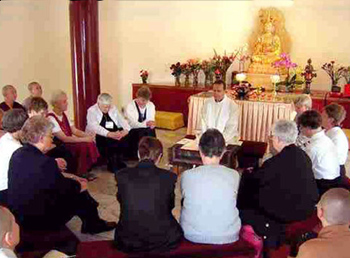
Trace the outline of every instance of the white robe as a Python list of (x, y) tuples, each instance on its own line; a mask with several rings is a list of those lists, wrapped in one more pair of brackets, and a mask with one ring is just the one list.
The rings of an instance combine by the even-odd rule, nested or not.
[(209, 128), (214, 128), (218, 130), (222, 133), (224, 137), (226, 142), (232, 141), (235, 137), (239, 137), (238, 127), (239, 121), (239, 107), (234, 101), (230, 99), (225, 95), (223, 100), (220, 102), (215, 101), (214, 96), (205, 101), (202, 111), (201, 117), (202, 129), (202, 134)]

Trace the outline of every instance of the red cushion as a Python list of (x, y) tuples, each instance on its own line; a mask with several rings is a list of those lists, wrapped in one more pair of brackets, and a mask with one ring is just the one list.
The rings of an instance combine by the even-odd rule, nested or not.
[[(183, 240), (178, 248), (166, 253), (162, 253), (156, 254), (152, 253), (149, 257), (220, 257), (233, 258), (254, 257), (255, 252), (254, 248), (244, 241), (240, 240), (232, 244), (218, 245), (195, 244), (185, 240)], [(112, 241), (99, 241), (95, 242), (81, 242), (78, 247), (77, 258), (125, 258), (130, 256), (125, 253), (118, 251), (114, 246)], [(142, 254), (137, 255), (133, 254), (132, 257), (144, 257), (148, 255)]]
[(294, 222), (290, 224), (286, 227), (286, 238), (288, 239), (292, 239), (301, 235), (302, 234), (313, 231), (318, 231), (318, 227), (319, 229), (321, 225), (321, 223), (317, 216), (317, 211), (315, 210), (311, 216), (307, 219), (303, 221)]

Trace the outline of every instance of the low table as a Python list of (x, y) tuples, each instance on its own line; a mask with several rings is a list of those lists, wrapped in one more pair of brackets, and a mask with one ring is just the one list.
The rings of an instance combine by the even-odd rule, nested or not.
[[(259, 159), (261, 159), (265, 153), (267, 148), (267, 143), (263, 142), (243, 141), (243, 145), (228, 145), (222, 159), (221, 158), (220, 164), (235, 169), (238, 167), (237, 163), (239, 160), (239, 168), (256, 167), (259, 163)], [(183, 144), (176, 144), (168, 149), (169, 164), (175, 167), (173, 171), (178, 175), (180, 171), (180, 167), (186, 169), (190, 169), (196, 166), (202, 165), (202, 161), (198, 150), (190, 150), (182, 149)], [(192, 137), (185, 137), (188, 138), (194, 138)]]

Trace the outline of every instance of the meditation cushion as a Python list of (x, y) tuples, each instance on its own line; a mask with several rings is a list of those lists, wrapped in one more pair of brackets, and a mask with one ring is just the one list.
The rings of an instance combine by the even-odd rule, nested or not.
[(181, 258), (188, 257), (199, 257), (203, 258), (208, 257), (237, 258), (250, 257), (254, 257), (255, 253), (254, 248), (244, 241), (240, 240), (232, 244), (217, 245), (199, 244), (192, 243), (184, 239), (177, 248), (168, 252), (162, 253), (156, 253), (148, 254), (144, 253), (136, 254), (127, 254), (117, 250), (112, 241), (83, 242), (80, 243), (78, 247), (77, 258), (112, 258), (143, 257), (150, 257), (154, 258), (159, 257), (177, 257)]
[(184, 126), (184, 122), (183, 115), (182, 113), (169, 112), (161, 111), (156, 111), (156, 115), (155, 117), (156, 123), (156, 127), (159, 128), (167, 129), (171, 130), (175, 130)]

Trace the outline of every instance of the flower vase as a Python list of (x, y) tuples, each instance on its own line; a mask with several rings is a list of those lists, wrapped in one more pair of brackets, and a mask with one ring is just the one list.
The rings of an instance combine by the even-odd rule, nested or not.
[(239, 61), (239, 73), (243, 73), (245, 68), (244, 65), (245, 62), (243, 61)]
[(193, 87), (197, 87), (198, 85), (198, 74), (199, 76), (198, 72), (194, 72), (193, 75), (193, 82), (192, 83)]
[(142, 78), (142, 82), (143, 84), (147, 84), (147, 78)]
[(175, 85), (176, 87), (180, 87), (181, 85), (180, 80), (180, 76), (175, 76)]
[(244, 100), (246, 96), (246, 93), (244, 92), (238, 92), (237, 96), (239, 100)]
[(185, 76), (185, 80), (184, 85), (185, 87), (189, 87), (190, 85), (190, 77), (189, 76), (191, 75), (187, 74)]

